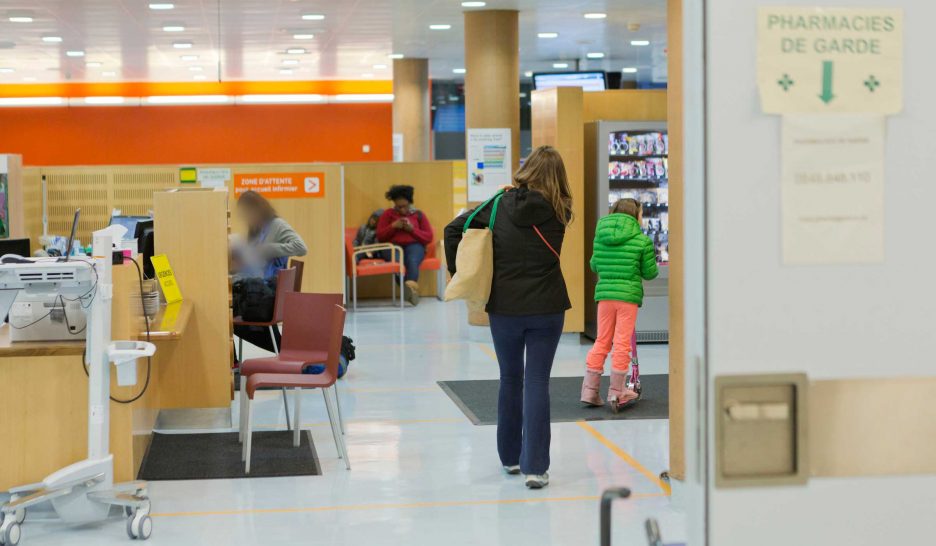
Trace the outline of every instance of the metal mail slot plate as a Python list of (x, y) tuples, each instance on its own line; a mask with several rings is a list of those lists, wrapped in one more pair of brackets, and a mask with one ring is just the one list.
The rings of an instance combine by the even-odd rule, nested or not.
[(726, 376), (716, 378), (716, 487), (749, 487), (804, 484), (810, 475), (807, 460), (807, 379), (805, 374)]

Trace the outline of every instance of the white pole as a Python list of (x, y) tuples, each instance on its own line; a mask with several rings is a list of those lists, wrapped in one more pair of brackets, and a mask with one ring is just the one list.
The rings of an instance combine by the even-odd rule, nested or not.
[(88, 458), (94, 460), (105, 458), (109, 452), (109, 405), (110, 383), (109, 360), (107, 351), (111, 335), (111, 306), (113, 295), (111, 254), (112, 250), (112, 237), (108, 234), (101, 234), (97, 232), (93, 236), (93, 258), (97, 273), (97, 291), (91, 305), (87, 336), (87, 351), (86, 355), (89, 368)]

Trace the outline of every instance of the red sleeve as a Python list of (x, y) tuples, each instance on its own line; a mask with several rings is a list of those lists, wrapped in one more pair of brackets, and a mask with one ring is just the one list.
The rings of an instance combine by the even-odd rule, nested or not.
[(387, 209), (379, 218), (376, 231), (378, 241), (383, 242), (389, 242), (393, 237), (396, 231), (397, 230), (390, 225), (395, 221), (391, 218), (391, 210)]
[(418, 216), (419, 220), (413, 230), (412, 235), (418, 242), (424, 245), (429, 245), (433, 240), (433, 230), (425, 213), (419, 211)]

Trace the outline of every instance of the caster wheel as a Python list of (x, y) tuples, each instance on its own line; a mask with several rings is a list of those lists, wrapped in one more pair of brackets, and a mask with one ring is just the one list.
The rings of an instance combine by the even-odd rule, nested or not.
[(152, 521), (149, 515), (141, 513), (136, 513), (135, 515), (127, 520), (127, 534), (132, 539), (147, 540), (152, 535)]
[(4, 524), (0, 528), (0, 542), (5, 546), (17, 546), (21, 538), (21, 528), (19, 524), (12, 519), (7, 519)]
[(145, 503), (138, 508), (135, 509), (126, 505), (124, 508), (125, 517), (132, 518), (135, 512), (137, 513), (141, 513), (145, 515), (149, 515), (151, 511), (151, 503), (149, 499), (145, 499)]
[(664, 471), (659, 476), (661, 480), (667, 483), (671, 482), (670, 481), (670, 476), (668, 472)]
[(17, 524), (21, 524), (25, 521), (26, 517), (26, 508), (22, 508), (15, 511), (15, 520)]

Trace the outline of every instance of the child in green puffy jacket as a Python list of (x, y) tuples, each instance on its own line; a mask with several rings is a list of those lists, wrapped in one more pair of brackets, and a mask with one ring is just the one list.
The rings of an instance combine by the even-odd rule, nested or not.
[(611, 214), (598, 221), (590, 267), (599, 277), (595, 292), (595, 299), (598, 303), (598, 331), (594, 345), (587, 355), (587, 369), (582, 388), (581, 401), (591, 406), (602, 406), (603, 402), (599, 392), (600, 381), (604, 370), (604, 363), (613, 345), (611, 383), (608, 395), (608, 403), (619, 407), (638, 399), (638, 393), (624, 385), (631, 361), (633, 336), (639, 307), (643, 304), (643, 281), (653, 279), (659, 274), (653, 242), (641, 230), (642, 207), (635, 199), (621, 199), (611, 208)]

